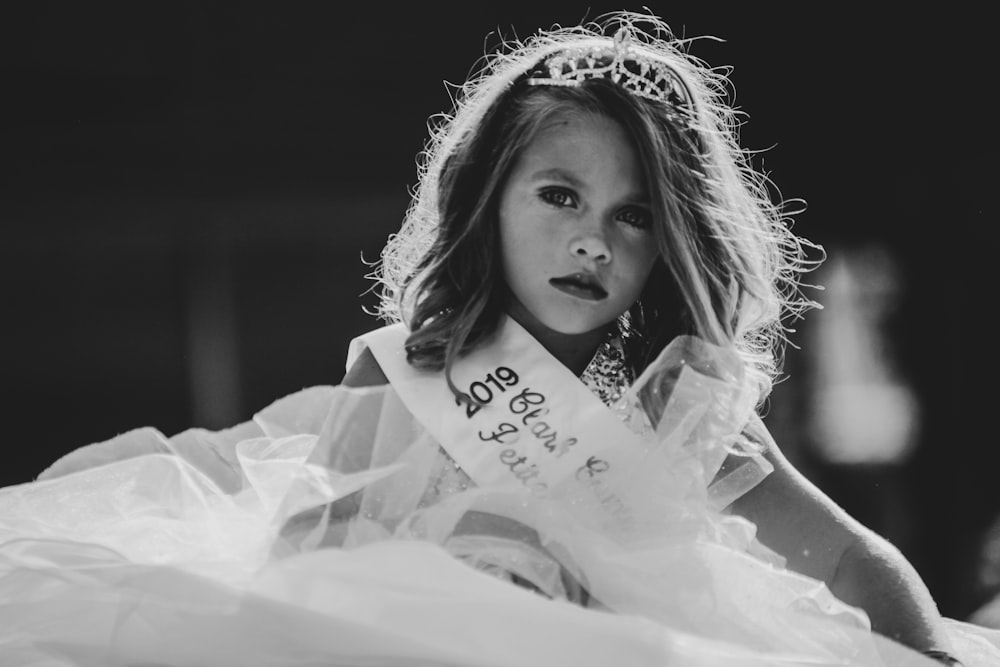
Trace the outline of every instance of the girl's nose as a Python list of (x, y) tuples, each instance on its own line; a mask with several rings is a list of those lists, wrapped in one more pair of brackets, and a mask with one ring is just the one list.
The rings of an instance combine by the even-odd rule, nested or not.
[(603, 229), (597, 224), (585, 230), (582, 230), (571, 239), (570, 246), (570, 252), (575, 256), (588, 258), (592, 261), (605, 264), (611, 260), (611, 249)]

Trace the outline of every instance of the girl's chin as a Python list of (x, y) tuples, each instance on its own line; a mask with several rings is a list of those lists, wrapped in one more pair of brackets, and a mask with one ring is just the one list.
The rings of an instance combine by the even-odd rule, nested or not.
[(573, 336), (582, 336), (604, 334), (613, 323), (607, 322), (603, 323), (583, 323), (577, 326), (568, 326), (564, 323), (560, 323), (556, 326), (551, 326), (545, 325), (548, 330), (554, 335)]
[(603, 334), (618, 319), (613, 317), (609, 320), (601, 317), (597, 317), (596, 313), (562, 312), (557, 308), (540, 315), (524, 305), (520, 300), (513, 297), (507, 305), (508, 314), (526, 329), (537, 337), (541, 336), (554, 337), (567, 336), (571, 337)]
[(616, 320), (609, 321), (589, 320), (577, 320), (549, 318), (540, 318), (528, 313), (526, 318), (524, 313), (510, 312), (512, 318), (536, 336), (561, 337), (567, 337), (603, 335)]

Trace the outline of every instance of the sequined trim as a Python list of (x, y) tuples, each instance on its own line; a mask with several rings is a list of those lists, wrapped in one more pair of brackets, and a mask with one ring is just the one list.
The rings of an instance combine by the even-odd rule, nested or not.
[(625, 360), (624, 351), (620, 336), (616, 335), (610, 335), (600, 346), (584, 371), (580, 378), (597, 397), (610, 407), (617, 403), (634, 381), (634, 375), (632, 370)]

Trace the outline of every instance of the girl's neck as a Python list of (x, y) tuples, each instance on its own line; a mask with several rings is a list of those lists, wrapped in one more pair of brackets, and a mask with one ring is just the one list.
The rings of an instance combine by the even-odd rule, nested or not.
[(534, 317), (521, 305), (513, 302), (508, 309), (508, 314), (523, 327), (553, 356), (576, 375), (580, 376), (593, 358), (598, 348), (604, 341), (614, 322), (594, 330), (576, 334), (567, 334), (556, 331), (546, 326)]

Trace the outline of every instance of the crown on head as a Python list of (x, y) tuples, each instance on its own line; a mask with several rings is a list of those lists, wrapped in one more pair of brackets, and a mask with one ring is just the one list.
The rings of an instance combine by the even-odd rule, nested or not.
[(611, 44), (565, 48), (546, 57), (528, 73), (527, 84), (531, 85), (575, 87), (588, 80), (601, 78), (608, 79), (624, 88), (634, 95), (665, 104), (670, 108), (677, 111), (688, 121), (693, 117), (693, 101), (689, 90), (677, 72), (668, 65), (635, 49), (624, 27), (616, 33)]

